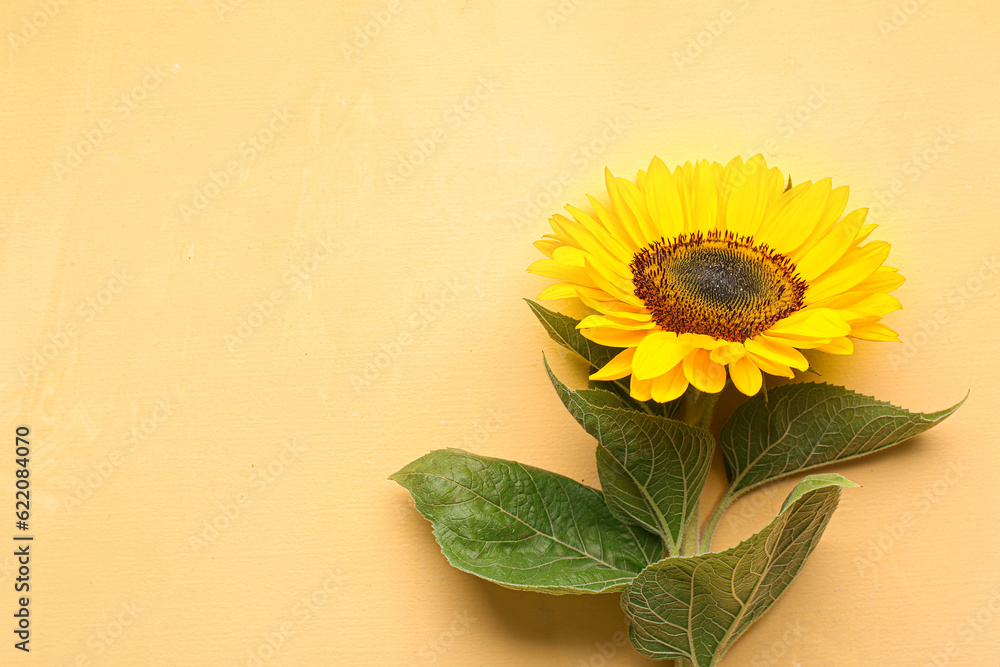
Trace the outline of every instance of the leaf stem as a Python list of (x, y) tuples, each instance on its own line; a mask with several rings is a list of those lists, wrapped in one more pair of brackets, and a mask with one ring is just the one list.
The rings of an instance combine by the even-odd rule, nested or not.
[(728, 508), (736, 499), (736, 497), (727, 492), (715, 508), (706, 526), (700, 542), (699, 553), (705, 553), (711, 551), (711, 544), (715, 529)]

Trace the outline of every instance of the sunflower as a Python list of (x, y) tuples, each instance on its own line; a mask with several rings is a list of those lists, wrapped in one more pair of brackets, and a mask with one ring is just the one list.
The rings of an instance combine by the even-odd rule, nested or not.
[(670, 401), (682, 395), (689, 385), (711, 394), (722, 390), (728, 376), (742, 393), (753, 396), (762, 388), (763, 373), (790, 378), (810, 365), (800, 350), (809, 348), (840, 355), (853, 353), (853, 339), (877, 341), (899, 340), (896, 333), (879, 320), (902, 306), (890, 293), (905, 281), (896, 268), (884, 266), (891, 246), (885, 241), (865, 241), (877, 225), (866, 223), (866, 207), (844, 214), (849, 194), (847, 186), (833, 187), (829, 178), (785, 187), (785, 176), (758, 155), (745, 162), (738, 156), (725, 165), (715, 162), (686, 163), (670, 171), (662, 160), (654, 157), (647, 170), (638, 172), (635, 182), (605, 172), (609, 206), (588, 195), (592, 213), (568, 204), (569, 217), (558, 214), (549, 219), (553, 231), (534, 243), (547, 258), (531, 264), (529, 272), (561, 281), (542, 291), (539, 300), (577, 298), (596, 312), (578, 323), (582, 335), (600, 345), (625, 349), (589, 377), (593, 380), (616, 380), (631, 375), (630, 394), (638, 400)]

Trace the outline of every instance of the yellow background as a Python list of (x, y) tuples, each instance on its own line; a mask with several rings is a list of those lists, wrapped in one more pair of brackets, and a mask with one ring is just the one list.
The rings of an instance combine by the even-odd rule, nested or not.
[[(897, 292), (906, 309), (889, 317), (908, 345), (861, 343), (853, 358), (812, 357), (824, 379), (918, 410), (939, 410), (972, 391), (968, 404), (940, 427), (897, 450), (834, 468), (863, 486), (847, 493), (820, 546), (785, 598), (730, 653), (725, 665), (851, 665), (1000, 664), (997, 409), (999, 87), (996, 2), (901, 1), (600, 3), (586, 0), (328, 2), (59, 0), (11, 0), (0, 11), (9, 54), (0, 59), (0, 193), (2, 412), (8, 443), (1, 496), (13, 531), (14, 428), (32, 428), (32, 653), (13, 650), (14, 556), (0, 555), (0, 664), (69, 665), (651, 665), (624, 645), (617, 596), (555, 597), (507, 591), (449, 568), (407, 494), (386, 476), (431, 449), (453, 446), (545, 467), (596, 485), (593, 443), (563, 410), (540, 365), (544, 349), (565, 378), (582, 381), (581, 366), (557, 351), (522, 301), (550, 282), (524, 273), (549, 214), (602, 189), (604, 165), (630, 177), (656, 153), (669, 164), (759, 152), (798, 180), (826, 177), (852, 187), (851, 206), (868, 206), (908, 282)], [(793, 479), (736, 504), (720, 527), (715, 546), (730, 546), (771, 519)], [(721, 494), (719, 466), (708, 492)]]

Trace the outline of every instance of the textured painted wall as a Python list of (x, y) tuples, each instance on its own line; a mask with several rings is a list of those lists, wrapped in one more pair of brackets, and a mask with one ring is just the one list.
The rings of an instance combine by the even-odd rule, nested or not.
[[(541, 368), (541, 351), (556, 351), (523, 303), (549, 282), (525, 273), (548, 214), (603, 187), (603, 166), (630, 176), (656, 153), (669, 163), (762, 153), (797, 180), (829, 177), (852, 186), (851, 207), (868, 205), (908, 282), (897, 292), (906, 309), (888, 318), (907, 344), (860, 344), (853, 358), (812, 357), (823, 378), (923, 411), (945, 407), (973, 390), (967, 405), (944, 425), (898, 450), (836, 468), (864, 488), (849, 491), (814, 557), (785, 597), (729, 655), (727, 665), (1000, 665), (997, 379), (1000, 134), (996, 2), (900, 0), (646, 2), (427, 0), (352, 2), (9, 0), (0, 10), (10, 53), (0, 60), (0, 296), (3, 304), (1, 412), (9, 445), (1, 477), (13, 535), (14, 428), (28, 423), (32, 434), (32, 653), (13, 649), (14, 547), (0, 549), (2, 665), (647, 665), (624, 644), (617, 596), (556, 598), (503, 590), (449, 569), (406, 493), (386, 476), (429, 449), (452, 446), (533, 463), (596, 485), (592, 443), (562, 408)], [(734, 506), (717, 535), (716, 546), (728, 546), (767, 523), (792, 480)], [(554, 357), (559, 372), (572, 379), (571, 359)]]

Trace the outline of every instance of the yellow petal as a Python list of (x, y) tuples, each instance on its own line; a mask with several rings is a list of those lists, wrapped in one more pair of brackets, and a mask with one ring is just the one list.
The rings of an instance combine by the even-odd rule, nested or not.
[(820, 277), (810, 283), (804, 298), (805, 304), (811, 304), (839, 293), (849, 291), (860, 282), (872, 275), (888, 256), (891, 246), (885, 241), (873, 241), (863, 246), (849, 250), (845, 255)]
[(592, 255), (584, 254), (584, 267), (589, 274), (595, 274), (603, 278), (603, 281), (609, 282), (616, 286), (625, 293), (630, 295), (634, 290), (633, 278), (630, 270), (628, 277), (623, 277), (620, 273), (613, 270), (609, 264)]
[(545, 289), (537, 296), (537, 300), (552, 300), (576, 298), (578, 295), (578, 285), (566, 282), (560, 282), (549, 286)]
[(788, 336), (777, 336), (773, 339), (787, 343), (797, 349), (813, 349), (830, 343), (833, 338), (799, 338)]
[(565, 247), (562, 241), (557, 239), (545, 238), (534, 241), (533, 245), (548, 258), (553, 258), (556, 250), (561, 247)]
[(668, 402), (676, 399), (683, 395), (689, 384), (681, 365), (677, 365), (673, 369), (662, 375), (653, 379), (651, 393), (652, 399), (658, 402)]
[(817, 226), (831, 191), (831, 179), (827, 178), (815, 183), (806, 182), (797, 186), (781, 197), (788, 199), (783, 206), (776, 206), (763, 222), (760, 231), (755, 238), (780, 253), (789, 254), (802, 245)]
[(599, 314), (594, 314), (586, 317), (578, 323), (576, 329), (603, 327), (634, 331), (655, 329), (657, 325), (651, 322), (643, 322), (632, 320), (626, 320), (607, 316)]
[(899, 287), (905, 282), (905, 278), (899, 274), (897, 268), (885, 266), (881, 266), (870, 276), (854, 287), (854, 290), (861, 291), (867, 291), (887, 293), (893, 291)]
[(804, 371), (809, 367), (808, 361), (798, 350), (785, 342), (762, 335), (744, 342), (747, 351), (757, 356), (768, 359), (778, 364)]
[(817, 308), (798, 312), (778, 322), (767, 331), (767, 335), (784, 336), (794, 338), (831, 338), (847, 335), (851, 328), (847, 321), (838, 311), (827, 308)]
[(628, 249), (628, 255), (630, 256), (640, 249), (642, 246), (638, 244), (627, 229), (625, 225), (618, 217), (603, 206), (597, 199), (590, 195), (587, 195), (589, 201), (600, 224), (606, 229), (623, 245)]
[(879, 225), (877, 224), (866, 224), (859, 231), (854, 241), (855, 246), (859, 245), (867, 239), (875, 229), (877, 229)]
[(646, 206), (645, 197), (635, 184), (623, 178), (616, 178), (615, 180), (618, 186), (620, 195), (635, 217), (640, 231), (647, 245), (661, 238), (661, 234), (653, 222)]
[(810, 309), (816, 309), (820, 308), (829, 309), (840, 311), (848, 310), (874, 293), (872, 292), (853, 291), (840, 293), (817, 302), (807, 307)]
[(608, 347), (612, 347), (621, 348), (638, 346), (641, 341), (651, 334), (646, 330), (633, 331), (607, 327), (598, 327), (594, 328), (580, 329), (581, 335), (589, 340)]
[(540, 276), (562, 280), (590, 287), (598, 287), (585, 270), (572, 266), (568, 266), (555, 260), (545, 260), (539, 260), (531, 264), (527, 270), (529, 272)]
[(852, 354), (854, 350), (854, 345), (852, 339), (845, 337), (831, 339), (830, 343), (816, 347), (816, 350), (831, 354), (846, 355)]
[(630, 394), (632, 398), (641, 401), (647, 401), (651, 399), (652, 380), (639, 380), (633, 373), (630, 383)]
[(595, 286), (623, 302), (638, 307), (644, 306), (643, 301), (633, 294), (634, 287), (632, 282), (608, 272), (604, 272), (601, 265), (587, 260), (586, 265), (586, 272)]
[[(613, 229), (608, 228), (585, 211), (572, 205), (567, 204), (564, 208), (569, 213), (579, 226), (587, 232), (589, 241), (597, 243), (604, 254), (623, 261), (632, 254), (625, 243), (615, 234)], [(560, 218), (566, 217), (559, 215)], [(595, 252), (591, 254), (599, 254)]]
[[(558, 213), (550, 218), (550, 225), (557, 234), (569, 244), (596, 258), (600, 259), (603, 265), (615, 268), (616, 272), (623, 276), (630, 276), (622, 258), (631, 257), (631, 253), (623, 246), (612, 238), (605, 232), (589, 226), (590, 224), (577, 219), (571, 219)], [(585, 214), (579, 212), (581, 218), (586, 218)]]
[(607, 381), (620, 379), (630, 374), (632, 362), (636, 349), (630, 346), (619, 353), (600, 369), (589, 376), (589, 380), (600, 381)]
[(575, 247), (567, 245), (562, 245), (554, 250), (551, 257), (557, 261), (569, 266), (584, 267), (586, 254), (585, 252)]
[(679, 335), (680, 340), (688, 344), (693, 348), (699, 348), (708, 350), (712, 350), (727, 345), (728, 341), (722, 340), (705, 334), (685, 333)]
[(737, 174), (741, 173), (744, 163), (741, 156), (736, 156), (729, 161), (719, 172), (719, 207), (718, 211), (716, 229), (722, 231), (728, 230), (725, 219), (728, 208), (728, 201), (731, 194), (737, 185), (736, 180)]
[(755, 395), (760, 391), (763, 381), (761, 370), (748, 358), (744, 356), (738, 359), (729, 365), (729, 374), (738, 390), (749, 397)]
[(684, 232), (684, 215), (674, 178), (666, 166), (660, 158), (654, 158), (649, 167), (646, 192), (646, 203), (654, 223), (661, 236), (667, 239), (672, 239)]
[(732, 170), (728, 173), (725, 181), (728, 191), (725, 219), (726, 229), (739, 236), (756, 234), (770, 205), (780, 196), (783, 185), (781, 172), (774, 168), (768, 170), (763, 156), (757, 154), (740, 167), (733, 166)]
[(877, 316), (881, 317), (897, 310), (902, 309), (902, 305), (896, 297), (882, 293), (872, 293), (865, 297), (849, 308), (850, 314), (861, 317), (870, 316)]
[(638, 247), (644, 247), (647, 243), (634, 212), (629, 208), (619, 190), (619, 184), (608, 168), (605, 168), (605, 177), (606, 187), (611, 203), (610, 212), (617, 217), (626, 232)]
[(849, 188), (845, 186), (839, 186), (831, 191), (824, 210), (817, 225), (805, 243), (792, 254), (793, 261), (797, 261), (810, 250), (832, 230), (844, 211), (849, 197)]
[(898, 334), (891, 328), (880, 322), (875, 322), (852, 329), (850, 336), (860, 339), (872, 341), (892, 341), (899, 342)]
[(710, 358), (717, 363), (724, 365), (730, 364), (746, 355), (746, 349), (741, 343), (727, 343), (726, 345), (717, 348), (710, 351)]
[(694, 175), (694, 167), (689, 161), (684, 164), (676, 167), (672, 173), (673, 179), (676, 184), (684, 218), (684, 229), (685, 233), (691, 233), (696, 231), (692, 218), (693, 214), (692, 207), (692, 195)]
[(709, 350), (698, 349), (693, 351), (684, 358), (683, 365), (684, 374), (691, 385), (704, 392), (711, 393), (717, 393), (724, 388), (726, 381), (725, 367), (711, 360)]
[(584, 304), (602, 313), (616, 317), (626, 319), (632, 319), (638, 321), (651, 321), (652, 315), (643, 307), (635, 306), (623, 303), (617, 300), (595, 300), (585, 295), (581, 295), (580, 297)]
[(613, 301), (616, 297), (610, 295), (601, 289), (578, 285), (576, 287), (576, 297), (581, 299), (585, 296), (601, 302)]
[(868, 208), (859, 208), (849, 214), (808, 252), (800, 261), (796, 262), (796, 269), (798, 274), (807, 281), (811, 281), (835, 264), (851, 247), (861, 227), (868, 212)]
[(694, 175), (692, 197), (692, 231), (708, 232), (715, 229), (718, 216), (719, 189), (714, 168), (707, 160), (701, 160), (695, 168)]
[(775, 376), (779, 376), (789, 378), (793, 378), (795, 373), (786, 365), (774, 362), (765, 357), (748, 352), (747, 357), (762, 371)]
[(633, 361), (633, 374), (642, 379), (651, 379), (667, 372), (680, 363), (692, 348), (678, 339), (677, 335), (671, 332), (658, 331), (647, 335), (638, 345), (637, 351)]

